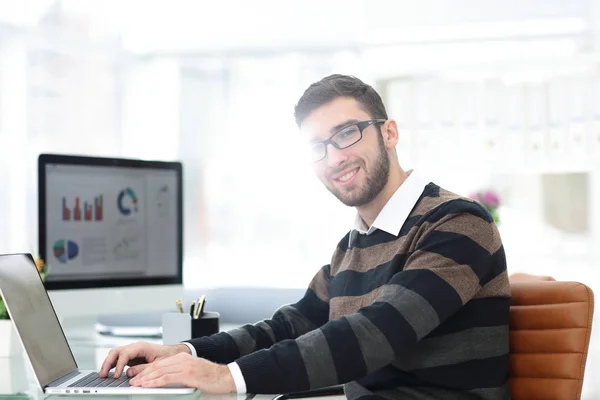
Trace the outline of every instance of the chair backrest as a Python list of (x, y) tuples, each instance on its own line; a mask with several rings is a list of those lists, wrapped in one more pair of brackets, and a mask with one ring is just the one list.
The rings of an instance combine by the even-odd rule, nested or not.
[(510, 372), (509, 381), (512, 400), (571, 400), (580, 399), (591, 332), (594, 302), (592, 290), (584, 284), (573, 282), (532, 281), (511, 281), (512, 298), (510, 312)]

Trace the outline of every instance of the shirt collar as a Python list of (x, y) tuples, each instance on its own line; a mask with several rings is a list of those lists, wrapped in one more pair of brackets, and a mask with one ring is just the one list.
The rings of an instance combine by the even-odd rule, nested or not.
[[(356, 215), (354, 225), (354, 230), (361, 234), (370, 234), (376, 230), (379, 229), (395, 236), (399, 234), (402, 227), (421, 195), (428, 182), (411, 169), (407, 178), (392, 196), (378, 215), (371, 227), (368, 228), (358, 213)], [(352, 240), (352, 231), (350, 237)]]

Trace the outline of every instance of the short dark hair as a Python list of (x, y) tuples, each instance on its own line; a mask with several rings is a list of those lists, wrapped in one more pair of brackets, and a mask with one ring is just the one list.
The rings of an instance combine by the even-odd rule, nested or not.
[(388, 119), (387, 113), (381, 97), (370, 85), (366, 84), (356, 77), (347, 75), (333, 74), (322, 79), (310, 85), (305, 91), (295, 107), (295, 112), (294, 112), (296, 123), (299, 126), (310, 113), (321, 106), (330, 102), (339, 97), (351, 97), (357, 100), (363, 110), (367, 112), (372, 119)]

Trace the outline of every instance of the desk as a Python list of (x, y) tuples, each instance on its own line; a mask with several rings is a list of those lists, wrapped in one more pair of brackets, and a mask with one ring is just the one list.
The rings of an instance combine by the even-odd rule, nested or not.
[[(160, 339), (149, 340), (142, 338), (122, 338), (108, 337), (97, 334), (93, 328), (93, 321), (78, 320), (64, 325), (64, 329), (78, 366), (82, 369), (99, 369), (107, 354), (112, 348), (141, 340), (157, 343), (161, 343)], [(0, 358), (0, 400), (7, 400), (17, 393), (25, 395), (34, 400), (39, 400), (49, 397), (41, 392), (36, 382), (30, 364), (23, 354), (9, 358)], [(137, 395), (129, 396), (48, 396), (52, 398), (87, 400), (92, 399), (113, 400), (144, 400), (163, 399), (167, 396), (146, 396)], [(211, 395), (203, 394), (198, 391), (190, 395), (171, 396), (179, 400), (195, 400), (201, 397), (204, 400), (245, 400), (247, 395)], [(259, 395), (254, 397), (254, 400), (271, 400), (274, 395)], [(328, 400), (337, 400), (344, 399), (343, 395), (329, 398), (323, 397), (313, 399)], [(229, 329), (234, 326), (224, 325), (222, 329)], [(17, 398), (20, 400), (26, 397), (25, 396)]]

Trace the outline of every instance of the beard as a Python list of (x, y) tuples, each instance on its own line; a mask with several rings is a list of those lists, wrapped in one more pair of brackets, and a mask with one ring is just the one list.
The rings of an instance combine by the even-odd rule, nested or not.
[(339, 200), (348, 207), (358, 207), (366, 205), (375, 199), (383, 189), (388, 182), (390, 166), (390, 162), (388, 154), (385, 149), (382, 136), (378, 136), (379, 148), (379, 154), (376, 158), (376, 162), (371, 171), (367, 171), (364, 167), (362, 161), (360, 166), (366, 175), (365, 184), (361, 187), (356, 189), (350, 193), (346, 193), (334, 187), (327, 186), (328, 190)]

